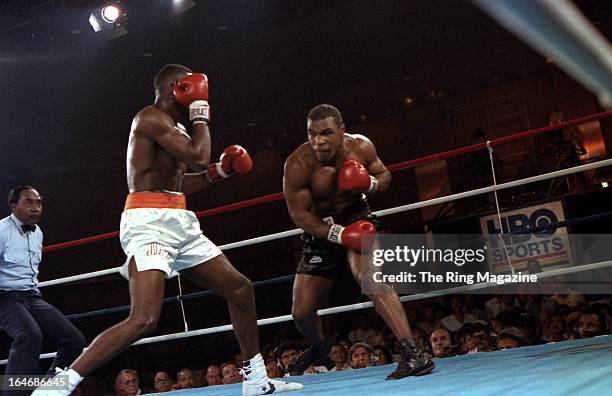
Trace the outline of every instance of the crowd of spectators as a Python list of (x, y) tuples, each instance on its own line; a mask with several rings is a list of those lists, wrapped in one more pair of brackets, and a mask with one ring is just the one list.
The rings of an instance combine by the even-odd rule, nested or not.
[[(481, 353), (533, 345), (606, 335), (612, 321), (610, 296), (573, 294), (529, 295), (500, 294), (496, 295), (453, 295), (404, 305), (417, 343), (435, 358), (444, 358), (465, 354)], [(325, 372), (361, 369), (369, 366), (390, 364), (400, 360), (398, 342), (372, 309), (351, 314), (352, 325), (349, 332), (341, 332), (338, 326), (333, 326), (334, 317), (324, 317), (327, 336), (334, 340), (328, 359), (312, 365), (303, 373), (287, 373), (286, 368), (308, 345), (288, 328), (291, 324), (275, 332), (262, 351), (269, 377), (276, 378), (288, 375), (314, 375)], [(240, 383), (242, 379), (241, 366), (243, 357), (238, 353), (231, 353), (221, 359), (211, 356), (207, 367), (191, 367), (173, 371), (163, 367), (125, 368), (117, 374), (112, 391), (94, 377), (87, 378), (78, 388), (74, 395), (105, 395), (130, 396), (145, 393), (160, 393), (183, 389)]]

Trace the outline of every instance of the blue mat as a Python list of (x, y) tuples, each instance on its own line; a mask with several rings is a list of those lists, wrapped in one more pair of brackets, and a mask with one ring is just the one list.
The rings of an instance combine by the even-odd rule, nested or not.
[[(612, 395), (612, 335), (595, 338), (468, 355), (436, 360), (437, 367), (429, 376), (411, 377), (396, 381), (385, 381), (386, 375), (394, 370), (394, 365), (380, 366), (357, 370), (293, 377), (292, 381), (303, 383), (306, 387), (300, 392), (286, 393), (290, 395), (364, 396), (371, 395), (449, 396), (460, 395), (480, 396), (485, 395), (602, 395)], [(182, 396), (231, 395), (241, 395), (241, 384), (235, 384), (186, 390), (170, 393)]]

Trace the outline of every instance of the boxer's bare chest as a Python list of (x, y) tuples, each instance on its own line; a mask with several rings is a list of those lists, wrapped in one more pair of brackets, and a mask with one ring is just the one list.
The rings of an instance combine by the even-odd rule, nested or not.
[[(313, 205), (315, 212), (320, 213), (333, 212), (339, 210), (353, 202), (362, 194), (343, 191), (337, 188), (338, 173), (343, 163), (331, 165), (323, 165), (318, 163), (313, 165), (312, 171), (309, 183), (310, 190), (312, 195)], [(355, 153), (349, 151), (346, 155), (346, 159), (353, 159), (363, 163), (363, 158), (359, 158)]]

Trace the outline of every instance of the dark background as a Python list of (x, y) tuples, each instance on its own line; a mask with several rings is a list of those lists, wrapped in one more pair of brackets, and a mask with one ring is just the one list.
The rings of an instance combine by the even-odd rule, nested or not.
[[(87, 21), (91, 9), (102, 1), (8, 1), (0, 2), (0, 193), (22, 183), (37, 186), (45, 198), (45, 214), (41, 223), (47, 245), (116, 230), (127, 190), (125, 180), (125, 154), (131, 119), (140, 108), (153, 102), (152, 78), (163, 64), (180, 63), (209, 76), (211, 90), (213, 159), (228, 145), (239, 143), (253, 153), (256, 167), (252, 175), (237, 177), (189, 198), (189, 208), (197, 211), (281, 191), (283, 161), (305, 138), (305, 115), (313, 105), (327, 101), (339, 107), (351, 129), (370, 131), (382, 159), (389, 164), (469, 144), (471, 130), (485, 123), (481, 118), (470, 122), (468, 127), (458, 125), (458, 109), (483, 100), (481, 93), (497, 97), (508, 94), (526, 98), (529, 121), (510, 132), (547, 125), (547, 114), (562, 106), (571, 118), (600, 110), (594, 97), (544, 58), (502, 28), (468, 1), (393, 1), (201, 0), (185, 14), (170, 19), (167, 0), (123, 0), (128, 13), (128, 35), (110, 41), (93, 32)], [(281, 201), (201, 220), (204, 233), (220, 244), (294, 228)], [(68, 314), (128, 304), (127, 283), (116, 275), (44, 289), (45, 297)], [(41, 266), (40, 281), (122, 265), (124, 257), (116, 238), (86, 246), (46, 254)], [(254, 281), (294, 273), (296, 238), (226, 252), (236, 266)], [(419, 200), (413, 172), (396, 173), (390, 193), (371, 200), (375, 210)], [(259, 317), (287, 314), (290, 309), (290, 284), (277, 289), (258, 289)], [(199, 327), (229, 323), (221, 302), (215, 299), (188, 303), (188, 314)], [(608, 40), (612, 35), (612, 2), (589, 0), (576, 3)], [(89, 338), (126, 315), (119, 314), (75, 322)], [(423, 230), (419, 212), (386, 219), (389, 228), (397, 230)], [(164, 312), (158, 334), (182, 330), (178, 307), (175, 303)], [(349, 302), (360, 298), (355, 288), (336, 294), (335, 302)], [(168, 282), (167, 295), (176, 295), (176, 280)], [(403, 101), (407, 96), (414, 100), (409, 107)], [(188, 284), (185, 292), (197, 290)]]

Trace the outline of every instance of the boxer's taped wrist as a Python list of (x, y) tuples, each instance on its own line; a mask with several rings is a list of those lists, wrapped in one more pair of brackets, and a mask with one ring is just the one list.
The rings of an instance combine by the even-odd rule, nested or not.
[(370, 187), (367, 192), (374, 193), (378, 191), (379, 183), (376, 177), (370, 175), (370, 180), (371, 182)]
[(343, 233), (345, 227), (342, 226), (338, 224), (332, 224), (329, 228), (327, 236), (327, 240), (334, 243), (339, 244), (343, 243), (342, 242), (341, 237), (342, 231)]
[(227, 178), (231, 175), (227, 173), (223, 170), (223, 169), (220, 162), (218, 163), (216, 163), (215, 166), (217, 173), (223, 178)]
[(192, 124), (203, 123), (208, 124), (210, 118), (209, 115), (209, 110), (210, 110), (208, 102), (204, 100), (197, 100), (190, 103), (189, 108), (189, 118)]

